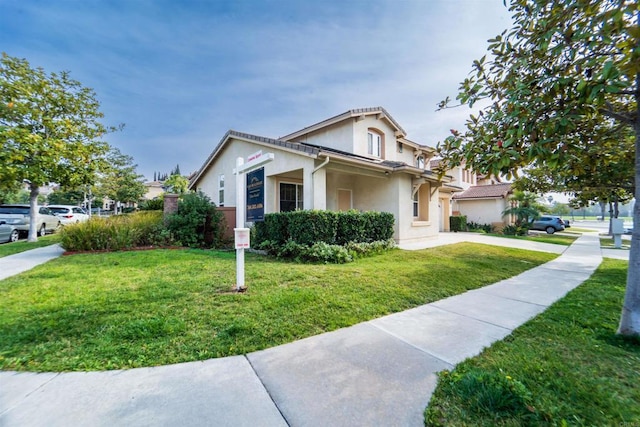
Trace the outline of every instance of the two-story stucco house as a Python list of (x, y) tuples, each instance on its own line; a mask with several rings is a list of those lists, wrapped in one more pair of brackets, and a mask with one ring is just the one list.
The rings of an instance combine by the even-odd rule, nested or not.
[[(463, 165), (447, 170), (447, 176), (451, 177), (451, 182), (445, 185), (440, 191), (440, 206), (446, 206), (447, 210), (443, 210), (443, 215), (463, 215), (467, 217), (467, 221), (482, 224), (489, 224), (499, 229), (506, 225), (514, 224), (514, 217), (510, 215), (504, 216), (502, 213), (511, 206), (510, 197), (513, 191), (511, 182), (503, 182), (491, 177), (478, 175)], [(430, 162), (431, 169), (435, 169), (440, 165), (437, 159)]]
[(381, 211), (393, 213), (395, 220), (394, 238), (399, 244), (437, 236), (439, 225), (438, 190), (441, 183), (427, 167), (435, 149), (407, 139), (405, 131), (383, 107), (350, 110), (277, 139), (273, 139), (232, 131), (226, 133), (191, 181), (190, 189), (204, 191), (218, 206), (235, 207), (236, 180), (233, 171), (238, 157), (246, 158), (257, 151), (274, 154), (274, 160), (264, 165), (264, 213), (279, 212), (300, 209)]

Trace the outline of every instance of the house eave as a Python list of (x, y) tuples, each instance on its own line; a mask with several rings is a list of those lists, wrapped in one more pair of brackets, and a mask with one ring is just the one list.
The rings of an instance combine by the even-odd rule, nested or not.
[(406, 132), (404, 130), (392, 116), (382, 107), (374, 107), (370, 108), (364, 108), (351, 110), (304, 128), (279, 138), (280, 140), (289, 141), (299, 137), (316, 131), (343, 121), (349, 119), (361, 120), (368, 115), (374, 115), (377, 119), (384, 120), (389, 123), (396, 133), (397, 138), (402, 138), (406, 136)]

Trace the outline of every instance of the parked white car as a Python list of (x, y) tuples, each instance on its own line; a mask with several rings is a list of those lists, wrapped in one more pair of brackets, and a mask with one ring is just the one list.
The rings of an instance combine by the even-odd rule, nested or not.
[[(3, 221), (7, 224), (12, 226), (22, 234), (26, 234), (29, 230), (30, 226), (30, 205), (26, 204), (6, 204), (0, 206), (0, 221)], [(40, 236), (44, 236), (48, 232), (52, 233), (60, 227), (61, 223), (60, 219), (51, 212), (48, 207), (39, 206), (36, 218), (37, 231)]]
[(48, 207), (55, 215), (59, 217), (62, 225), (74, 224), (87, 221), (90, 218), (86, 211), (82, 208), (77, 206), (67, 205), (49, 205)]

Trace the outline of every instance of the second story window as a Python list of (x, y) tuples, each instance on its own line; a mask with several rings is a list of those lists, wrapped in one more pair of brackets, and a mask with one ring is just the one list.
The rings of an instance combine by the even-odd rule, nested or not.
[(416, 162), (416, 167), (420, 168), (421, 169), (425, 169), (425, 157), (421, 155), (417, 157)]
[(367, 153), (372, 156), (377, 157), (381, 157), (382, 143), (382, 138), (380, 134), (370, 131), (368, 133), (368, 149)]

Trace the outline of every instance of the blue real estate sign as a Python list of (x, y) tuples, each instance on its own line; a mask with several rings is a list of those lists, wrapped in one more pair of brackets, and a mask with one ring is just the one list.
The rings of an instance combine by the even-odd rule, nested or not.
[(246, 221), (253, 222), (264, 221), (264, 168), (259, 168), (246, 174)]

